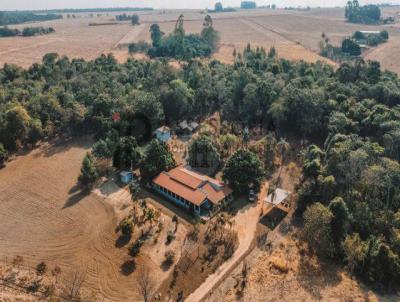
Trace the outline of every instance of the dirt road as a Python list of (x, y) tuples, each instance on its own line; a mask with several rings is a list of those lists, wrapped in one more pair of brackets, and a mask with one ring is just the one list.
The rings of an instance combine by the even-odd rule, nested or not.
[(239, 246), (231, 258), (222, 265), (219, 268), (216, 272), (208, 277), (203, 284), (192, 293), (185, 301), (188, 302), (196, 302), (201, 301), (209, 294), (218, 283), (224, 279), (229, 272), (233, 270), (250, 248), (255, 235), (262, 205), (262, 201), (265, 197), (269, 186), (264, 185), (261, 189), (256, 203), (249, 204), (240, 210), (234, 219), (234, 230), (238, 233)]

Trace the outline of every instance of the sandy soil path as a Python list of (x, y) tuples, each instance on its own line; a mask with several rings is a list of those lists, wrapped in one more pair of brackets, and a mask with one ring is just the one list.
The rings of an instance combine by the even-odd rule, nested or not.
[(257, 202), (246, 206), (238, 212), (234, 219), (234, 228), (238, 235), (239, 245), (233, 256), (221, 266), (219, 268), (216, 272), (208, 277), (202, 285), (185, 300), (187, 302), (195, 302), (202, 301), (223, 278), (239, 263), (241, 259), (246, 253), (248, 251), (255, 236), (263, 199), (265, 198), (268, 186), (264, 185), (259, 193)]

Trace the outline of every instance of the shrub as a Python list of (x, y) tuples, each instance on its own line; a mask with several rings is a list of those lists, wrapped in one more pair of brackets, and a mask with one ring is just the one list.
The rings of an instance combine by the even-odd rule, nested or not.
[(78, 179), (79, 183), (83, 186), (85, 186), (89, 187), (93, 185), (95, 183), (99, 176), (95, 163), (95, 161), (91, 154), (87, 153), (82, 163), (81, 172), (81, 173)]
[(41, 262), (37, 265), (36, 270), (36, 271), (38, 275), (42, 275), (46, 273), (47, 269), (47, 266), (45, 262)]
[(289, 269), (288, 265), (287, 265), (283, 259), (279, 258), (276, 258), (271, 261), (271, 266), (275, 269), (282, 273), (288, 273)]
[(387, 41), (389, 39), (389, 35), (388, 31), (384, 30), (380, 32), (380, 36), (383, 40)]
[(0, 143), (0, 167), (3, 166), (8, 157), (8, 153), (3, 144)]
[(16, 29), (10, 29), (7, 27), (1, 27), (0, 30), (0, 37), (12, 37), (18, 35), (19, 31)]
[(132, 25), (137, 25), (141, 24), (139, 22), (139, 16), (135, 14), (136, 15), (132, 15), (131, 20)]
[(131, 219), (127, 218), (126, 218), (122, 220), (120, 224), (120, 228), (122, 235), (126, 237), (130, 237), (133, 231), (133, 224)]
[(352, 56), (359, 56), (361, 53), (361, 49), (359, 45), (353, 40), (351, 39), (344, 39), (342, 42), (342, 52), (347, 53)]
[(129, 249), (129, 254), (133, 257), (137, 256), (139, 254), (140, 250), (140, 249), (144, 243), (145, 242), (141, 239), (139, 239), (137, 240), (129, 246), (128, 251)]
[(165, 253), (165, 258), (164, 263), (166, 266), (170, 266), (174, 263), (175, 257), (175, 252), (171, 250), (170, 250)]
[(27, 27), (23, 29), (22, 34), (25, 37), (33, 36), (37, 35), (41, 35), (53, 33), (55, 32), (54, 28), (50, 27), (49, 28), (39, 27)]
[(252, 1), (242, 1), (241, 4), (241, 9), (255, 9), (257, 7), (256, 2)]
[(168, 231), (167, 237), (166, 240), (166, 244), (170, 244), (175, 238), (175, 236), (173, 232), (172, 231)]
[(151, 47), (152, 46), (148, 43), (144, 41), (140, 41), (135, 43), (130, 43), (128, 47), (129, 53), (144, 53), (148, 51)]

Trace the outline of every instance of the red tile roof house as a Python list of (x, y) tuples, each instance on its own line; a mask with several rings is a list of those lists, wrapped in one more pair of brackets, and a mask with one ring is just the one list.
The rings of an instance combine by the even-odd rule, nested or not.
[(174, 203), (182, 207), (199, 216), (208, 216), (217, 211), (223, 205), (233, 200), (232, 191), (229, 186), (217, 180), (190, 170), (181, 166), (179, 166), (169, 171), (160, 173), (153, 181), (153, 188), (159, 193), (167, 198)]

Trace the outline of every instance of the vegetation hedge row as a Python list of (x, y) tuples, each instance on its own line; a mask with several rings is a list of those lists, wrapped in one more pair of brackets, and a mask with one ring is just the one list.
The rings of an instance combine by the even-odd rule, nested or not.
[(2, 26), (14, 24), (19, 24), (29, 22), (47, 21), (50, 20), (62, 19), (63, 17), (62, 15), (51, 13), (42, 14), (31, 12), (25, 11), (27, 12), (21, 11), (0, 11), (0, 26)]

